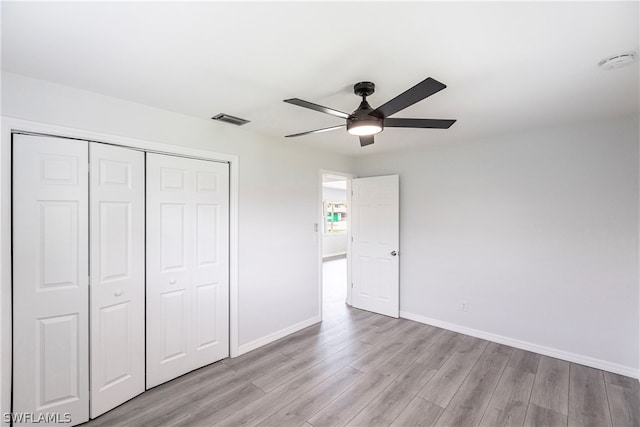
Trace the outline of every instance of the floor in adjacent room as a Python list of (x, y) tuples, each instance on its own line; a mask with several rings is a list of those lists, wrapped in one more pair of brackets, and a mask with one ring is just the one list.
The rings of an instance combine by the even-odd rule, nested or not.
[(325, 261), (324, 321), (234, 359), (226, 359), (188, 374), (148, 391), (93, 421), (89, 425), (133, 425), (142, 426), (195, 425), (341, 426), (346, 425), (373, 426), (428, 426), (432, 425), (459, 426), (487, 425), (492, 426), (640, 426), (640, 387), (637, 380), (502, 345), (403, 319), (395, 319), (351, 308), (344, 304), (346, 290), (346, 260)]

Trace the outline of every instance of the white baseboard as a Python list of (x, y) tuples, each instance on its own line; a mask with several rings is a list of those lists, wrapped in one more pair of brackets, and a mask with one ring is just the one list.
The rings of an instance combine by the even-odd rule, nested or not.
[(311, 318), (275, 332), (245, 344), (239, 346), (239, 351), (238, 356), (242, 355), (279, 339), (315, 324), (321, 322), (321, 316), (318, 315)]
[(410, 320), (460, 333), (517, 348), (559, 359), (607, 371), (634, 378), (640, 378), (640, 370), (638, 369), (613, 363), (603, 360), (568, 352), (561, 350), (524, 341), (447, 322), (404, 311), (400, 311), (400, 317)]
[(337, 253), (332, 253), (323, 255), (323, 260), (326, 260), (332, 258), (342, 258), (347, 256), (347, 253), (345, 252), (335, 252)]

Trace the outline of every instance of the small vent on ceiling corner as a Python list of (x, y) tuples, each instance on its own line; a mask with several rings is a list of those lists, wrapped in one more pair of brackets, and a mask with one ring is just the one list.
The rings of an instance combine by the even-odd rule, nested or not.
[(220, 113), (211, 118), (214, 120), (219, 121), (239, 126), (245, 125), (251, 121), (244, 119), (227, 114), (223, 113)]

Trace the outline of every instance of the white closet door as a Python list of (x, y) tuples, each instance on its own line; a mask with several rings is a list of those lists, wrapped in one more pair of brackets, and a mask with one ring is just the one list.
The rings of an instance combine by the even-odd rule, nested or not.
[(147, 154), (147, 389), (190, 371), (228, 356), (229, 336), (228, 309), (228, 220), (229, 198), (228, 164), (153, 154)]
[(65, 420), (65, 414), (70, 414), (70, 426), (89, 420), (88, 325), (88, 142), (36, 136), (14, 135), (13, 140), (13, 402), (13, 413), (28, 413)]
[(143, 392), (145, 388), (145, 355), (144, 302), (145, 295), (144, 208), (144, 153), (126, 148), (96, 143), (90, 143), (91, 178), (90, 183), (90, 218), (91, 286), (90, 290), (91, 324), (90, 331), (91, 357), (91, 417), (94, 418)]

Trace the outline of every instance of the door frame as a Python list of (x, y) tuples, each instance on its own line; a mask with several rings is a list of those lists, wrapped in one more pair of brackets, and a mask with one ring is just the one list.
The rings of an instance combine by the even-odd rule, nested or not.
[(319, 169), (319, 179), (318, 212), (319, 218), (317, 234), (318, 238), (318, 290), (319, 306), (318, 311), (321, 322), (324, 318), (323, 307), (323, 240), (324, 234), (322, 230), (325, 219), (323, 209), (323, 175), (329, 175), (344, 178), (347, 183), (347, 256), (347, 296), (346, 303), (351, 307), (351, 242), (352, 238), (351, 229), (351, 198), (352, 194), (351, 185), (351, 180), (357, 176), (349, 173), (322, 169)]
[[(8, 413), (11, 409), (12, 358), (12, 259), (11, 200), (12, 158), (11, 145), (13, 133), (29, 133), (97, 142), (152, 152), (189, 157), (213, 161), (225, 162), (229, 164), (230, 191), (229, 210), (229, 311), (230, 357), (239, 356), (238, 258), (238, 220), (239, 156), (170, 144), (156, 142), (104, 133), (84, 130), (2, 116), (0, 135), (0, 311), (0, 413)], [(0, 421), (1, 425), (6, 425), (4, 417)]]

